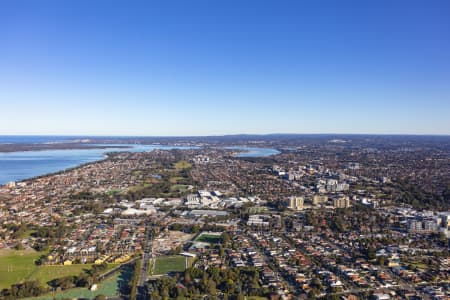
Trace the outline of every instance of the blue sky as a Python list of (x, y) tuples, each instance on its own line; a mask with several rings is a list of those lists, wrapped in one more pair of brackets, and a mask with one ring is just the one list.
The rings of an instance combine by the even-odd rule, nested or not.
[(450, 1), (345, 1), (169, 1), (11, 1), (0, 1), (0, 134), (149, 135), (215, 135), (241, 133), (319, 133), (450, 134)]

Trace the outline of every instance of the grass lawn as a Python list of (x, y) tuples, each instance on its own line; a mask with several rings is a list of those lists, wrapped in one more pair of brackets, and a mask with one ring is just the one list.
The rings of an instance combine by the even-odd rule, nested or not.
[(198, 237), (197, 237), (195, 241), (200, 242), (208, 243), (212, 244), (216, 244), (220, 242), (222, 239), (220, 235), (202, 234)]
[(29, 229), (27, 230), (19, 237), (23, 239), (31, 237), (31, 234), (36, 232), (36, 231), (32, 229)]
[(184, 180), (184, 178), (179, 176), (173, 176), (175, 177), (170, 177), (169, 182), (172, 183), (176, 184), (178, 181)]
[(267, 210), (267, 207), (249, 207), (248, 210), (249, 213), (252, 214), (257, 214)]
[(151, 184), (147, 183), (143, 183), (145, 184), (133, 186), (129, 187), (128, 191), (132, 192), (136, 192), (142, 190), (151, 186)]
[(106, 192), (108, 196), (109, 195), (120, 194), (122, 191), (122, 189), (113, 189), (109, 190)]
[(181, 161), (176, 162), (174, 165), (175, 169), (179, 170), (188, 169), (192, 168), (192, 166), (189, 162), (181, 160)]
[(425, 270), (429, 268), (430, 267), (425, 264), (420, 262), (413, 262), (409, 264), (413, 265), (412, 266), (421, 270)]
[(172, 185), (170, 188), (171, 192), (172, 191), (184, 192), (188, 190), (189, 186), (190, 185), (183, 185), (175, 184), (177, 185)]
[(42, 300), (63, 299), (72, 299), (77, 298), (92, 299), (96, 296), (102, 294), (108, 297), (116, 297), (120, 295), (119, 291), (121, 287), (125, 286), (128, 282), (132, 275), (132, 272), (129, 270), (124, 270), (121, 272), (119, 272), (98, 284), (98, 291), (91, 291), (86, 288), (77, 288), (71, 289), (57, 293), (51, 293), (43, 296), (32, 298), (26, 298), (29, 300)]
[[(178, 255), (173, 255), (175, 256), (163, 256), (155, 258), (153, 265), (152, 263), (152, 268), (150, 268), (150, 271), (151, 275), (159, 275), (166, 274), (170, 272), (183, 272), (186, 268), (186, 257)], [(188, 264), (191, 263), (191, 262), (188, 257)]]
[[(52, 279), (64, 277), (66, 276), (77, 275), (81, 273), (86, 270), (92, 269), (90, 264), (75, 264), (66, 266), (62, 265), (52, 265), (38, 266), (28, 279), (31, 280), (39, 280), (43, 285)], [(117, 266), (119, 264), (108, 264), (107, 269), (105, 272)]]
[(76, 264), (67, 266), (61, 265), (39, 266), (35, 269), (35, 271), (26, 279), (31, 280), (37, 280), (41, 282), (44, 285), (49, 281), (53, 279), (73, 275), (77, 275), (83, 272), (84, 269), (90, 269), (92, 265), (84, 264)]
[(42, 255), (47, 253), (45, 252), (37, 252), (33, 250), (0, 250), (0, 289), (9, 288), (12, 284), (17, 283), (24, 280), (34, 272), (38, 268), (35, 264), (34, 261)]
[[(13, 284), (28, 280), (39, 280), (44, 285), (50, 280), (67, 276), (80, 274), (85, 269), (91, 269), (91, 264), (80, 264), (65, 266), (61, 265), (51, 266), (36, 266), (34, 261), (47, 252), (38, 252), (31, 250), (0, 250), (0, 290), (4, 288), (8, 288)], [(114, 268), (118, 264), (108, 264), (108, 270)]]

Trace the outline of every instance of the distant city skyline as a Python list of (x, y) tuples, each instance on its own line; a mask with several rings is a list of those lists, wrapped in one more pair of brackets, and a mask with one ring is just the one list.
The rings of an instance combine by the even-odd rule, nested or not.
[(174, 1), (170, 2), (136, 1), (127, 2), (91, 1), (62, 2), (58, 1), (21, 2), (4, 0), (0, 5), (0, 135), (179, 136), (288, 133), (309, 134), (420, 134), (450, 135), (450, 1), (384, 1), (266, 1)]

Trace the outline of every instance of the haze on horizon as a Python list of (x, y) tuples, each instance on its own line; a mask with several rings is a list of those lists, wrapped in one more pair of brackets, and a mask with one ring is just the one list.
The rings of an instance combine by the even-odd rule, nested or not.
[(11, 1), (0, 2), (0, 134), (176, 136), (237, 134), (298, 133), (431, 134), (450, 134), (450, 1), (265, 1), (139, 1), (121, 2), (99, 1)]

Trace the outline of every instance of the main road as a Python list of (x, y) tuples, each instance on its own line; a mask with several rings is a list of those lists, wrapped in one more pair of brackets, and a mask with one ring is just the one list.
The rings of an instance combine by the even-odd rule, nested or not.
[(146, 231), (147, 234), (145, 243), (144, 247), (144, 251), (142, 257), (141, 269), (139, 274), (139, 278), (137, 288), (137, 299), (140, 300), (148, 299), (147, 290), (145, 286), (145, 285), (147, 278), (149, 262), (152, 250), (152, 227), (150, 222), (147, 226)]

